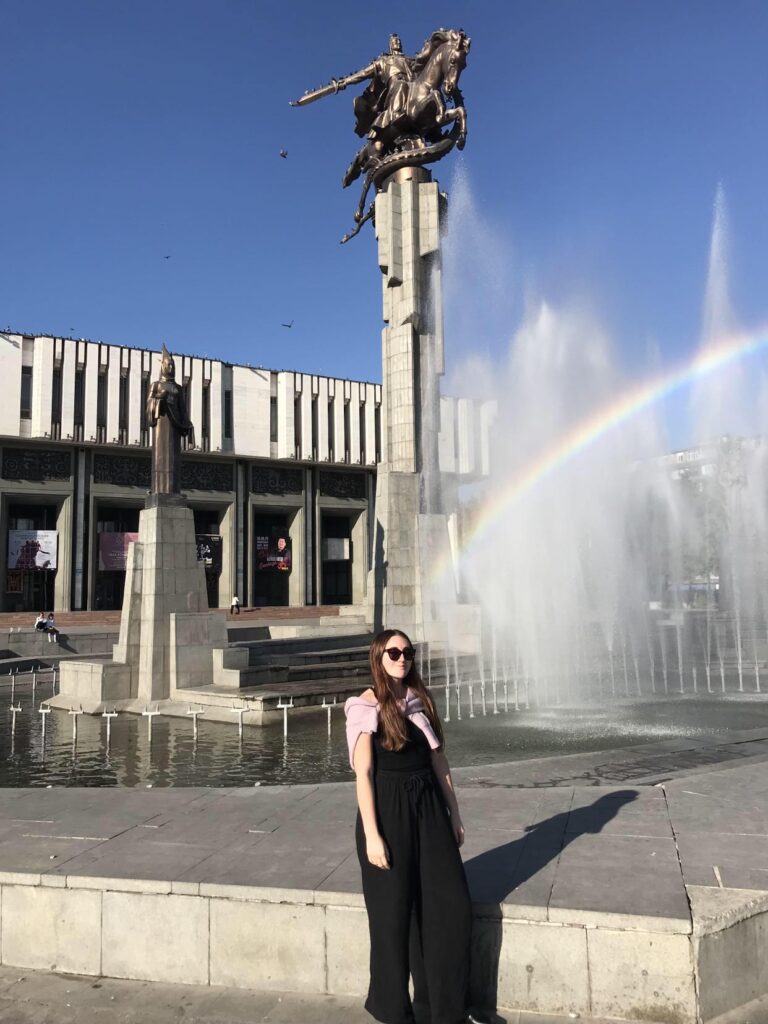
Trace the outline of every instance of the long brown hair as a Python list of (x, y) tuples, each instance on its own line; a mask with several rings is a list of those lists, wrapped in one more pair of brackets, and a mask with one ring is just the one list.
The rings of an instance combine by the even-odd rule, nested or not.
[[(394, 629), (380, 631), (375, 637), (370, 646), (369, 661), (374, 693), (379, 706), (379, 714), (383, 735), (382, 746), (387, 750), (400, 751), (408, 740), (405, 719), (399, 708), (389, 683), (389, 677), (382, 664), (382, 658), (389, 641), (396, 636), (406, 641), (409, 646), (413, 646), (409, 638), (404, 632)], [(444, 745), (443, 730), (434, 703), (418, 672), (414, 660), (408, 673), (402, 681), (422, 701), (425, 712), (439, 741), (441, 751)]]

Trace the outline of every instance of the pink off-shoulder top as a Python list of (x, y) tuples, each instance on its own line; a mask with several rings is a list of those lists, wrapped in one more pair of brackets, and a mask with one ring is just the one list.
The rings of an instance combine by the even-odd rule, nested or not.
[[(364, 733), (375, 734), (378, 728), (378, 704), (374, 704), (360, 697), (351, 697), (345, 702), (346, 731), (350, 765), (354, 770), (353, 756), (355, 748), (360, 735)], [(423, 701), (407, 689), (404, 705), (400, 703), (401, 710), (424, 734), (432, 750), (438, 749), (440, 743), (424, 710)]]

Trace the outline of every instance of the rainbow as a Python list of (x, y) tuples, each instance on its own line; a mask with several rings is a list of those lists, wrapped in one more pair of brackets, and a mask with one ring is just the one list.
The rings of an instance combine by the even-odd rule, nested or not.
[[(504, 512), (525, 494), (608, 432), (696, 379), (704, 377), (732, 362), (752, 355), (768, 345), (768, 327), (757, 332), (733, 334), (718, 339), (698, 350), (692, 360), (660, 375), (635, 384), (603, 406), (596, 409), (576, 424), (506, 482), (499, 493), (495, 494), (480, 511), (462, 540), (461, 556), (469, 554)], [(449, 556), (445, 556), (437, 562), (430, 574), (433, 580), (439, 579), (451, 568)]]

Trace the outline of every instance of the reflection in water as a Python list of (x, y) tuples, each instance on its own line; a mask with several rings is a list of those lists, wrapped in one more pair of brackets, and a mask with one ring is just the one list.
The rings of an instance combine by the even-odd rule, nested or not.
[[(141, 716), (122, 714), (116, 717), (73, 715), (57, 710), (39, 712), (40, 686), (33, 702), (31, 686), (17, 685), (15, 715), (6, 701), (9, 693), (0, 689), (0, 786), (46, 785), (99, 786), (232, 786), (340, 781), (350, 780), (341, 705), (333, 710), (329, 737), (326, 714), (291, 717), (287, 738), (280, 723), (268, 728), (245, 727), (239, 736), (237, 721), (218, 723), (196, 716), (153, 719), (151, 738)], [(509, 713), (492, 714), (493, 704), (488, 700), (488, 717), (483, 717), (478, 693), (474, 700), (475, 717), (469, 720), (466, 689), (463, 721), (457, 721), (454, 713), (445, 727), (447, 750), (453, 766), (485, 764), (550, 755), (602, 750), (684, 736), (711, 736), (732, 730), (768, 728), (768, 700), (724, 696), (621, 700), (611, 706), (593, 705), (515, 710), (511, 699)]]

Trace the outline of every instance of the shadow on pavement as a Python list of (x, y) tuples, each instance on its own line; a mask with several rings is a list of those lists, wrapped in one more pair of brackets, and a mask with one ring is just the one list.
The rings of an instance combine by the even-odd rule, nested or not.
[(637, 791), (624, 790), (609, 792), (590, 805), (554, 815), (526, 827), (524, 836), (465, 861), (465, 868), (473, 902), (485, 905), (481, 923), (476, 920), (472, 946), (473, 961), (471, 973), (472, 998), (480, 1006), (495, 1007), (497, 1002), (498, 968), (502, 942), (502, 904), (509, 895), (560, 856), (563, 849), (584, 834), (600, 832), (608, 822), (618, 815), (622, 807), (638, 798)]

